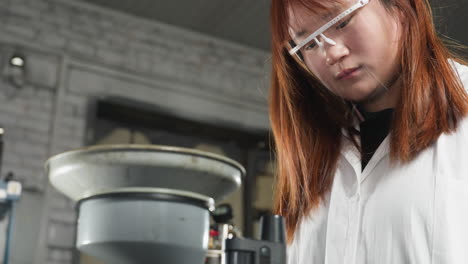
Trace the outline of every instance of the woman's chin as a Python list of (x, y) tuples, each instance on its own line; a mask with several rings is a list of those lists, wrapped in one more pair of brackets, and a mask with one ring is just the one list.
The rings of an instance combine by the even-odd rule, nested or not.
[(373, 90), (369, 90), (366, 89), (362, 90), (355, 90), (350, 93), (346, 94), (345, 99), (350, 101), (358, 103), (366, 101), (373, 95), (374, 91)]
[(343, 87), (337, 88), (339, 87), (333, 87), (336, 89), (332, 89), (336, 95), (341, 97), (349, 101), (357, 102), (357, 103), (368, 100), (370, 98), (376, 93), (377, 89), (375, 84), (371, 84), (364, 82), (360, 82), (349, 86), (345, 88)]

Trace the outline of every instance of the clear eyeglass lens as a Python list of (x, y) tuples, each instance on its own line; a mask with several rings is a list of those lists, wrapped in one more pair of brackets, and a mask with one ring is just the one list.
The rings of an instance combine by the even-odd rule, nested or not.
[(337, 44), (336, 40), (341, 37), (344, 32), (344, 30), (348, 25), (350, 21), (350, 17), (345, 17), (345, 18), (332, 25), (330, 28), (305, 44), (299, 51), (303, 53), (315, 53), (324, 51), (326, 45), (333, 46)]

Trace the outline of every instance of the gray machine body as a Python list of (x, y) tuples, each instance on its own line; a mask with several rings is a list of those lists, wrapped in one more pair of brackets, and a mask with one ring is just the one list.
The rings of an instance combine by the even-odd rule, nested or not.
[(86, 200), (80, 203), (76, 245), (79, 250), (89, 255), (94, 256), (106, 263), (124, 264), (145, 263), (163, 264), (180, 263), (203, 263), (208, 245), (209, 211), (205, 208), (195, 205), (170, 201), (127, 198), (97, 198)]

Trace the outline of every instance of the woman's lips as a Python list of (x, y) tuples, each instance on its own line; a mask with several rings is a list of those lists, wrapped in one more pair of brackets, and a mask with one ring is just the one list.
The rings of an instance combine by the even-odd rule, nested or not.
[(337, 73), (336, 77), (338, 80), (342, 80), (349, 79), (357, 75), (361, 67), (360, 66), (358, 67), (345, 69)]

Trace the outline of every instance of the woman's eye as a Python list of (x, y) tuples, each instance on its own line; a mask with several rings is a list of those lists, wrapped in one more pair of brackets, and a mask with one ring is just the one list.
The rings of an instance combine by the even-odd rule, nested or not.
[(305, 50), (309, 50), (314, 49), (317, 45), (315, 41), (310, 42), (312, 43), (306, 45), (305, 48)]
[(352, 18), (352, 17), (348, 19), (347, 19), (339, 24), (337, 27), (337, 29), (342, 29), (348, 25)]

